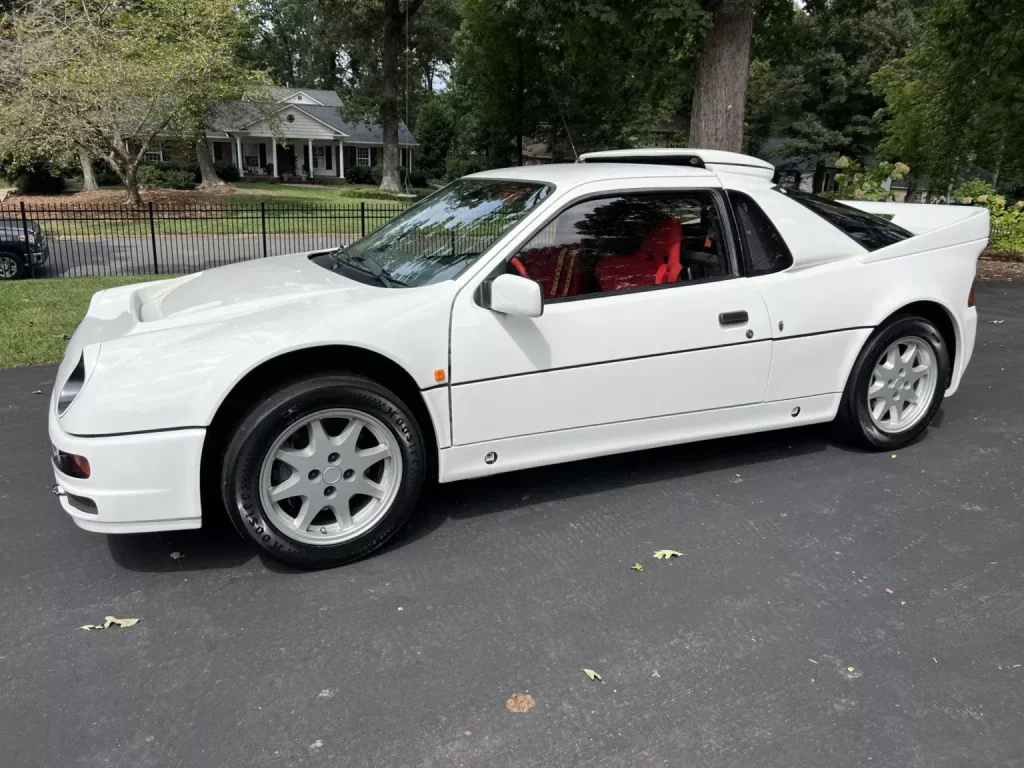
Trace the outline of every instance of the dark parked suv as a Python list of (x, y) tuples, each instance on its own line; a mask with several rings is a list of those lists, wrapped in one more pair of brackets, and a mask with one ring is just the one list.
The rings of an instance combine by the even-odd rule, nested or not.
[(27, 224), (28, 235), (26, 240), (25, 224), (19, 219), (0, 218), (0, 280), (13, 280), (30, 274), (29, 259), (35, 268), (39, 268), (48, 260), (49, 250), (46, 237), (35, 223), (30, 220)]

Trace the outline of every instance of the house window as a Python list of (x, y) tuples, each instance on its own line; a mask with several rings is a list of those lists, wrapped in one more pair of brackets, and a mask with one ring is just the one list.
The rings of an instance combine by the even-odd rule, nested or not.
[(162, 145), (158, 145), (154, 148), (147, 148), (147, 150), (144, 154), (144, 160), (147, 162), (156, 163), (163, 162), (163, 156)]
[(257, 168), (260, 164), (259, 143), (247, 143), (243, 145), (243, 156), (245, 168)]
[(509, 272), (531, 278), (540, 284), (546, 300), (580, 296), (596, 296), (634, 289), (664, 287), (726, 276), (731, 272), (721, 238), (722, 228), (716, 202), (708, 192), (696, 191), (612, 196), (584, 201), (564, 211), (534, 237), (509, 263)]
[(356, 161), (358, 166), (370, 166), (370, 148), (366, 147), (358, 147), (356, 150)]

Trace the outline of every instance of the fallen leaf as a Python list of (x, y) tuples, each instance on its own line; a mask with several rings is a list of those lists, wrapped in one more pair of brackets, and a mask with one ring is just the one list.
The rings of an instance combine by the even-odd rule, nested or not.
[(400, 612), (404, 611), (404, 607), (400, 606), (396, 609)]
[(892, 454), (891, 457), (892, 458), (894, 459), (897, 458), (897, 454)]
[(906, 603), (906, 601), (902, 601), (901, 599), (900, 604), (902, 606), (904, 606)]
[(333, 698), (335, 694), (329, 689), (322, 689), (318, 695), (318, 698), (326, 699)]
[(808, 661), (816, 665), (819, 663), (813, 659), (808, 659)]
[(56, 335), (56, 338), (63, 339), (61, 340), (69, 341), (71, 337), (69, 334), (65, 333), (61, 334)]
[(643, 566), (640, 562), (636, 562), (631, 567), (631, 569), (637, 571), (641, 571), (643, 570)]
[(82, 626), (76, 629), (88, 631), (95, 629), (103, 629), (103, 625), (94, 625), (88, 624)]
[(463, 735), (466, 736), (471, 736), (472, 734), (473, 733), (469, 730), (465, 730)]
[(103, 628), (108, 628), (114, 625), (124, 628), (132, 627), (138, 623), (141, 619), (135, 618), (119, 619), (112, 616), (106, 616)]
[(938, 663), (936, 658), (932, 656), (933, 662), (937, 664)]
[(853, 666), (849, 666), (848, 668), (847, 666), (847, 671), (851, 673), (855, 671), (855, 669)]
[(582, 670), (590, 680), (595, 680), (599, 681), (604, 682), (600, 674), (594, 670), (585, 668)]
[(43, 390), (33, 390), (30, 394), (37, 395), (43, 394)]
[(535, 699), (530, 695), (517, 693), (508, 698), (506, 702), (506, 707), (509, 711), (519, 713), (526, 712), (532, 709), (535, 705)]
[(1004, 320), (992, 320), (991, 323), (994, 324), (1001, 324), (1005, 322)]
[(682, 556), (684, 553), (679, 552), (674, 550), (664, 549), (655, 552), (653, 556), (656, 559), (669, 559), (669, 558)]
[(652, 674), (652, 678), (660, 678), (660, 675), (656, 669)]
[(323, 741), (319, 739), (317, 739), (314, 743), (310, 745), (309, 749), (317, 749), (323, 746)]
[(885, 592), (890, 595), (894, 593), (894, 591), (890, 588), (885, 588)]
[(170, 557), (175, 560), (181, 559), (185, 556), (180, 552), (176, 551), (170, 554)]

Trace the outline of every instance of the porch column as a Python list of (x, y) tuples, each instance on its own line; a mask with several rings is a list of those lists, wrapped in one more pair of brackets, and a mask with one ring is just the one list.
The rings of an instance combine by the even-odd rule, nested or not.
[(344, 177), (344, 148), (343, 141), (339, 139), (338, 146), (339, 150), (338, 155), (338, 166), (337, 164), (338, 175), (339, 179)]
[(407, 146), (407, 153), (408, 165), (407, 169), (410, 174), (413, 169), (413, 150), (412, 146)]
[(273, 177), (280, 178), (280, 171), (278, 166), (277, 155), (277, 142), (275, 137), (272, 141), (272, 159), (274, 170)]
[(313, 157), (313, 145), (312, 140), (310, 137), (308, 140), (309, 168), (308, 170), (309, 178), (312, 179), (314, 174), (313, 173), (314, 160)]
[(236, 161), (240, 177), (244, 177), (244, 167), (242, 159), (242, 147), (240, 137), (236, 135), (236, 139), (237, 159)]

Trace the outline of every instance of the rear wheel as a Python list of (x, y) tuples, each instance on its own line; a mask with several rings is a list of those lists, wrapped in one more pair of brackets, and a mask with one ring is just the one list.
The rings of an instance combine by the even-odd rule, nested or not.
[(947, 347), (940, 333), (930, 321), (917, 317), (904, 316), (896, 318), (872, 337), (864, 347), (853, 368), (844, 395), (837, 421), (849, 439), (865, 447), (877, 450), (890, 450), (905, 446), (917, 437), (928, 425), (940, 406), (949, 381), (950, 361)]
[(12, 280), (21, 278), (24, 274), (25, 270), (25, 263), (16, 253), (9, 251), (0, 251), (0, 280)]
[(393, 393), (365, 377), (350, 375), (324, 375), (282, 387), (253, 408), (237, 427), (225, 453), (221, 477), (225, 504), (235, 526), (273, 557), (295, 567), (320, 568), (343, 564), (367, 555), (396, 534), (412, 512), (422, 489), (426, 471), (426, 453), (421, 431), (409, 408)]

